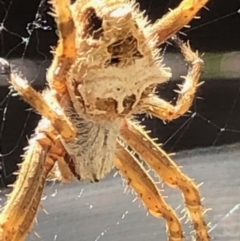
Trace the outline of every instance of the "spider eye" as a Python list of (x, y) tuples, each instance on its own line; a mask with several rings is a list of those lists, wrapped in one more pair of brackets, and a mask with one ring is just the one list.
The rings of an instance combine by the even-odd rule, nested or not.
[(84, 23), (83, 37), (88, 37), (90, 36), (97, 40), (98, 39), (103, 35), (102, 23), (102, 19), (101, 18), (97, 16), (95, 9), (92, 7), (86, 9), (83, 15), (84, 17), (83, 23)]

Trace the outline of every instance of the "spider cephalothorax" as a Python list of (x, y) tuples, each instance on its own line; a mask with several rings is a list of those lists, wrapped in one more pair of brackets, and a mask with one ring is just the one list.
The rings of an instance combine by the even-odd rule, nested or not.
[(191, 105), (198, 86), (203, 66), (203, 62), (196, 53), (191, 50), (190, 46), (175, 38), (185, 59), (189, 64), (190, 68), (184, 80), (175, 106), (160, 98), (154, 91), (156, 86), (168, 80), (171, 76), (171, 70), (162, 64), (158, 46), (165, 42), (189, 22), (209, 0), (183, 0), (179, 6), (152, 24), (148, 23), (135, 2), (124, 0), (78, 0), (70, 6), (70, 0), (52, 0), (59, 36), (59, 42), (54, 52), (54, 57), (47, 73), (48, 88), (41, 93), (37, 93), (26, 81), (10, 68), (9, 63), (2, 59), (0, 63), (2, 67), (8, 69), (9, 79), (12, 86), (42, 117), (30, 141), (14, 188), (0, 216), (0, 241), (24, 241), (34, 222), (40, 202), (46, 180), (53, 177), (66, 182), (72, 181), (74, 177), (80, 180), (86, 179), (93, 182), (102, 179), (115, 166), (128, 181), (147, 208), (156, 217), (163, 217), (166, 221), (168, 228), (169, 241), (181, 241), (185, 238), (180, 220), (175, 212), (165, 201), (151, 177), (139, 162), (138, 158), (144, 160), (162, 179), (169, 186), (179, 188), (183, 193), (185, 204), (196, 231), (196, 240), (201, 241), (209, 241), (210, 239), (199, 192), (195, 183), (181, 171), (168, 154), (164, 152), (158, 144), (148, 136), (144, 128), (133, 120), (133, 115), (140, 113), (145, 113), (164, 120), (173, 120), (187, 112)]

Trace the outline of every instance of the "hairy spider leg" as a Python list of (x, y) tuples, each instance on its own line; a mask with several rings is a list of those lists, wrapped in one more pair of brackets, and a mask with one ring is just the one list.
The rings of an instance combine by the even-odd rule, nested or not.
[(178, 118), (186, 113), (192, 105), (197, 89), (202, 83), (199, 83), (200, 77), (202, 73), (204, 64), (202, 60), (199, 56), (197, 52), (193, 52), (188, 44), (184, 44), (181, 40), (175, 39), (180, 47), (185, 60), (189, 63), (190, 67), (187, 76), (182, 78), (184, 78), (184, 82), (179, 91), (177, 91), (179, 95), (175, 106), (171, 104), (166, 101), (161, 99), (155, 95), (152, 95), (145, 98), (139, 103), (140, 108), (144, 110), (145, 112), (158, 118), (164, 121), (170, 121)]
[(186, 25), (194, 18), (201, 8), (203, 8), (209, 0), (183, 0), (179, 5), (178, 7), (172, 10), (160, 19), (155, 22), (152, 27), (152, 34), (153, 36), (157, 36), (157, 45), (159, 45), (163, 43), (171, 37)]
[(124, 140), (135, 152), (141, 156), (144, 161), (150, 165), (157, 174), (161, 177), (163, 181), (171, 187), (175, 188), (179, 188), (183, 193), (185, 199), (185, 203), (188, 210), (189, 215), (193, 223), (196, 234), (196, 241), (209, 241), (210, 237), (208, 233), (208, 228), (204, 218), (204, 210), (202, 206), (201, 197), (197, 186), (192, 179), (183, 173), (166, 152), (159, 147), (147, 134), (141, 126), (128, 119), (122, 127), (121, 131), (121, 135)]
[(76, 56), (75, 35), (76, 35), (75, 31), (75, 27), (70, 6), (71, 4), (70, 0), (50, 0), (53, 7), (53, 12), (50, 14), (55, 17), (55, 22), (57, 23), (59, 38), (58, 44), (56, 48), (53, 52), (54, 54), (54, 58), (52, 63), (48, 71), (47, 75), (47, 79), (51, 87), (56, 90), (58, 95), (60, 96), (67, 93), (66, 79), (69, 70)]
[[(46, 180), (49, 173), (55, 164), (58, 156), (62, 156), (65, 151), (61, 146), (58, 141), (52, 139), (45, 128), (45, 133), (39, 132), (36, 130), (35, 136), (29, 141), (29, 145), (23, 158), (24, 160), (20, 167), (17, 180), (13, 186), (13, 190), (9, 195), (6, 203), (0, 215), (0, 241), (24, 241), (31, 230), (33, 228), (34, 222), (40, 206), (41, 198), (45, 185)], [(42, 120), (38, 125), (41, 126)]]
[(140, 164), (135, 156), (125, 147), (119, 142), (117, 146), (116, 157), (114, 161), (115, 165), (126, 179), (131, 187), (132, 186), (137, 194), (143, 202), (151, 214), (158, 218), (164, 218), (167, 223), (167, 228), (169, 235), (169, 241), (183, 241), (183, 232), (182, 228), (181, 223), (175, 211), (166, 203), (156, 185), (155, 185), (153, 180)]

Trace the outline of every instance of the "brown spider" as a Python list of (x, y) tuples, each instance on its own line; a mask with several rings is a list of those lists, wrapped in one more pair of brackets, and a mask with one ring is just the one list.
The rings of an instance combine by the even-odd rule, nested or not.
[(33, 226), (40, 205), (41, 197), (47, 178), (54, 176), (62, 181), (69, 182), (76, 178), (80, 180), (88, 179), (92, 182), (101, 180), (115, 166), (128, 181), (147, 208), (156, 218), (163, 217), (166, 221), (170, 241), (179, 241), (184, 239), (181, 223), (175, 211), (165, 202), (153, 180), (147, 173), (131, 150), (138, 154), (169, 186), (179, 188), (183, 193), (190, 218), (196, 231), (196, 240), (201, 241), (206, 241), (210, 239), (199, 192), (195, 183), (181, 171), (168, 155), (147, 134), (142, 127), (133, 120), (133, 116), (140, 113), (147, 113), (163, 120), (173, 120), (187, 112), (192, 103), (199, 81), (203, 66), (203, 62), (198, 55), (191, 50), (190, 46), (176, 39), (183, 55), (190, 66), (189, 70), (179, 94), (178, 100), (175, 107), (154, 94), (156, 86), (169, 80), (171, 73), (170, 69), (163, 66), (157, 47), (173, 36), (183, 27), (191, 21), (208, 0), (183, 0), (177, 8), (171, 11), (153, 24), (149, 23), (134, 1), (122, 0), (78, 0), (70, 6), (70, 0), (52, 0), (56, 22), (58, 26), (59, 42), (54, 52), (54, 59), (47, 73), (48, 88), (41, 93), (36, 92), (27, 82), (11, 69), (9, 64), (1, 58), (1, 65), (9, 71), (9, 81), (13, 87), (42, 117), (33, 136), (30, 141), (21, 166), (18, 178), (3, 210), (0, 217), (0, 241), (24, 241)]

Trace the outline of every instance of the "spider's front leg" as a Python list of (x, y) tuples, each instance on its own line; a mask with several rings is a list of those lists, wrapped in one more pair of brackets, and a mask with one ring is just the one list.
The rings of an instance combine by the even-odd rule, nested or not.
[(185, 202), (195, 229), (196, 231), (197, 241), (210, 241), (207, 225), (204, 219), (204, 212), (201, 201), (201, 197), (198, 189), (195, 183), (189, 177), (185, 175), (169, 156), (148, 136), (141, 126), (138, 125), (129, 120), (122, 126), (121, 135), (128, 145), (146, 161), (163, 180), (167, 184), (172, 187), (177, 187), (184, 193)]
[[(17, 180), (13, 186), (13, 190), (9, 196), (0, 216), (0, 241), (24, 241), (32, 228), (40, 205), (42, 194), (48, 174), (54, 166), (58, 156), (62, 156), (64, 152), (58, 142), (52, 139), (46, 128), (43, 132), (39, 132), (30, 140), (28, 148), (24, 156), (24, 160), (20, 167), (19, 174)], [(41, 127), (41, 121), (39, 125)]]
[(51, 104), (58, 103), (54, 95), (48, 99), (43, 95), (39, 93), (29, 85), (27, 80), (22, 78), (18, 73), (12, 71), (10, 64), (4, 59), (0, 58), (0, 65), (5, 71), (8, 76), (9, 81), (12, 86), (24, 100), (32, 106), (41, 116), (45, 117), (50, 120), (51, 124), (56, 131), (66, 140), (72, 140), (75, 136), (76, 133), (75, 128), (73, 125), (63, 113), (60, 106), (57, 106), (57, 108), (53, 108), (52, 106), (49, 106), (48, 101)]
[(176, 213), (164, 200), (162, 196), (154, 182), (150, 176), (143, 168), (140, 164), (137, 159), (128, 149), (123, 147), (121, 143), (118, 143), (117, 148), (115, 161), (115, 165), (120, 171), (127, 180), (129, 185), (133, 187), (135, 191), (144, 203), (148, 209), (151, 214), (158, 218), (163, 217), (166, 221), (169, 234), (169, 241), (183, 241), (183, 232), (180, 221)]
[(203, 60), (199, 56), (197, 52), (196, 53), (192, 51), (189, 45), (184, 43), (179, 39), (175, 39), (176, 43), (178, 44), (185, 59), (190, 65), (188, 73), (186, 77), (184, 77), (185, 80), (182, 86), (180, 91), (178, 91), (179, 95), (175, 106), (171, 104), (166, 101), (161, 99), (155, 95), (151, 95), (143, 99), (139, 104), (140, 109), (162, 120), (166, 120), (168, 121), (176, 119), (184, 114), (188, 111), (191, 106), (195, 96), (198, 86), (200, 85), (199, 80), (202, 73), (203, 67)]
[[(46, 91), (41, 95), (28, 85), (27, 81), (22, 79), (20, 76), (12, 72), (9, 64), (5, 59), (0, 59), (0, 69), (4, 70), (13, 86), (25, 100), (35, 108), (41, 114), (48, 118), (43, 118), (39, 123), (34, 136), (30, 141), (29, 146), (24, 156), (24, 160), (21, 166), (17, 180), (14, 185), (13, 190), (9, 196), (0, 216), (0, 241), (23, 241), (25, 240), (33, 225), (40, 203), (42, 194), (45, 184), (47, 178), (52, 169), (55, 165), (56, 161), (60, 160), (67, 155), (65, 150), (61, 144), (59, 137), (60, 136), (66, 141), (73, 139), (75, 136), (75, 130), (73, 126), (65, 115), (51, 92), (50, 91)], [(69, 169), (64, 168), (63, 177), (64, 179), (69, 180), (73, 176), (67, 176), (70, 172), (65, 171)], [(62, 169), (62, 161), (58, 163), (60, 173)]]

